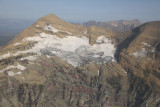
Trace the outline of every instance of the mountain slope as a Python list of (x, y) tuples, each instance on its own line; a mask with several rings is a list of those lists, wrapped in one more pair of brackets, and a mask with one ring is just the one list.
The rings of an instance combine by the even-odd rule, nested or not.
[[(145, 106), (146, 104), (149, 106), (158, 107), (159, 105), (159, 101), (160, 95), (159, 97), (160, 90), (159, 92), (160, 86), (160, 82), (159, 84), (160, 76), (159, 78), (160, 70), (160, 53), (159, 49), (160, 43), (159, 44), (160, 38), (160, 29), (159, 31), (160, 26), (160, 22), (156, 21), (158, 22), (151, 22), (144, 24), (137, 28), (133, 30), (130, 37), (125, 40), (127, 40), (131, 42), (126, 42), (124, 49), (120, 52), (119, 59), (120, 63), (124, 69), (128, 72), (128, 76), (133, 78), (129, 78), (130, 86), (129, 93), (133, 95), (129, 98), (129, 102), (130, 106)], [(156, 98), (158, 100), (153, 100)], [(135, 99), (134, 101), (132, 100)]]
[(43, 107), (53, 107), (51, 106), (66, 107), (76, 106), (78, 107), (82, 106), (103, 107), (112, 105), (115, 106), (126, 106), (127, 102), (127, 75), (120, 65), (114, 61), (114, 54), (116, 49), (115, 44), (114, 38), (116, 33), (108, 29), (109, 30), (99, 27), (89, 27), (89, 28), (77, 25), (74, 25), (67, 22), (63, 21), (56, 16), (52, 14), (39, 19), (33, 25), (26, 29), (22, 32), (13, 40), (6, 46), (0, 50), (0, 91), (1, 91), (0, 98), (1, 98), (0, 103), (1, 106), (10, 106)]

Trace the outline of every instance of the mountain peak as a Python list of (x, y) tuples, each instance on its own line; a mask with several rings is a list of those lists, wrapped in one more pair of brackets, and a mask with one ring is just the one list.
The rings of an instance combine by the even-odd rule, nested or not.
[(49, 14), (43, 17), (44, 18), (58, 18), (59, 20), (58, 16), (57, 16), (54, 14)]
[(60, 21), (61, 19), (54, 14), (51, 14), (47, 15), (39, 19), (39, 20), (44, 21), (51, 22), (56, 21)]

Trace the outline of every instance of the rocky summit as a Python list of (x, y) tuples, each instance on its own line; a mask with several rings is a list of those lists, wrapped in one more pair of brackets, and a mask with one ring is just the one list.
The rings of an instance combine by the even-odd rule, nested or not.
[(146, 23), (130, 31), (122, 32), (117, 33), (107, 28), (92, 26), (87, 27), (79, 25), (72, 24), (64, 21), (52, 14), (51, 14), (41, 18), (28, 28), (23, 31), (18, 35), (7, 45), (0, 48), (0, 107), (159, 107), (160, 105), (160, 50), (160, 22), (152, 22)]

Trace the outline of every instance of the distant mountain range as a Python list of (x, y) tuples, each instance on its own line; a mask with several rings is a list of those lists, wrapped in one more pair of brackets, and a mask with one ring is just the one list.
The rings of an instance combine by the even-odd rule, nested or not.
[(112, 29), (114, 31), (118, 31), (116, 32), (131, 30), (136, 27), (142, 24), (141, 23), (138, 19), (134, 19), (136, 20), (121, 20), (106, 22), (97, 22), (93, 20), (91, 21), (86, 22), (81, 25), (83, 25), (88, 27), (89, 26), (97, 26), (101, 27), (108, 28)]

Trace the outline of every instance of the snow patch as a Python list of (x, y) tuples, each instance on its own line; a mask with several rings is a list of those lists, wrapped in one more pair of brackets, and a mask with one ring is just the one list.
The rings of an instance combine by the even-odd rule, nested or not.
[(9, 71), (7, 72), (9, 76), (12, 76), (19, 75), (23, 72), (17, 72), (15, 73), (11, 71)]
[(21, 44), (22, 43), (15, 43), (14, 46), (17, 46)]
[(18, 69), (22, 71), (26, 69), (27, 68), (23, 66), (18, 63), (17, 63), (16, 67), (15, 65), (10, 65), (6, 68), (2, 70), (0, 70), (0, 72), (3, 72), (10, 69), (14, 69), (14, 68)]
[(142, 48), (142, 50), (135, 52), (132, 54), (136, 57), (146, 57), (147, 53), (146, 49), (144, 48)]
[(156, 52), (156, 48), (155, 48), (151, 51), (152, 53)]
[(18, 51), (15, 53), (10, 55), (15, 56), (16, 56), (20, 54), (25, 54), (31, 52), (31, 50), (26, 50), (24, 51)]
[[(147, 48), (152, 46), (145, 42), (142, 42), (143, 46), (141, 50), (139, 51), (134, 52), (133, 55), (136, 57), (146, 57), (147, 53), (148, 53), (146, 49)], [(154, 50), (150, 51), (153, 52), (154, 52)]]
[(111, 25), (117, 27), (119, 25), (113, 24)]
[(33, 56), (32, 56), (29, 56), (22, 58), (19, 60), (25, 60), (34, 61), (38, 58)]
[(52, 33), (57, 33), (59, 30), (55, 28), (50, 25), (48, 25), (43, 28), (46, 30), (54, 32)]
[(36, 25), (36, 27), (41, 27), (38, 25)]
[(152, 46), (144, 42), (141, 43), (146, 47), (149, 47)]
[(10, 71), (7, 72), (9, 76), (14, 76), (16, 74), (14, 72)]
[(59, 30), (50, 25), (48, 25), (44, 27), (45, 30), (52, 31), (54, 33), (63, 32), (69, 34), (69, 35), (73, 34), (67, 31)]
[(70, 35), (73, 34), (67, 31), (62, 31), (60, 32), (64, 32)]
[(122, 69), (124, 72), (124, 73), (128, 74), (127, 73), (122, 67)]
[(22, 70), (22, 71), (26, 69), (27, 68), (19, 64), (18, 63), (16, 67), (18, 68), (16, 69)]
[(98, 69), (98, 77), (100, 73)]
[(3, 59), (11, 56), (11, 55), (8, 51), (8, 53), (1, 56), (0, 55), (0, 59)]
[(83, 33), (86, 34), (87, 34), (87, 30)]

